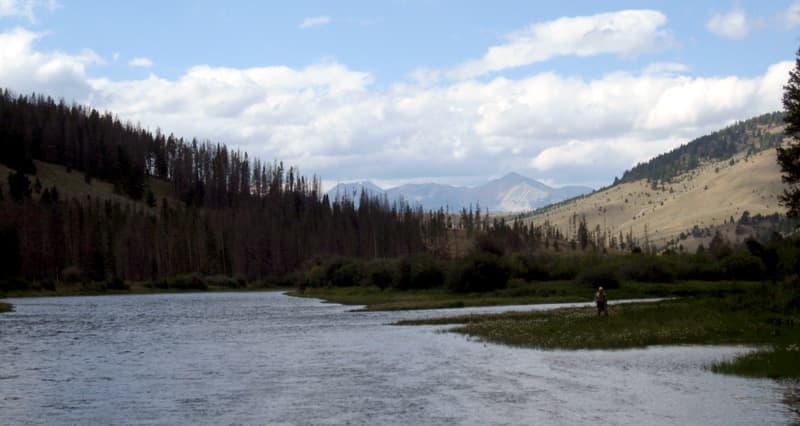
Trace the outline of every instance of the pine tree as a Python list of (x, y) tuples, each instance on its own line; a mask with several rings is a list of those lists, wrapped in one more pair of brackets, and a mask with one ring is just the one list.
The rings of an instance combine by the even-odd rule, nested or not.
[(800, 216), (800, 49), (796, 55), (795, 68), (791, 71), (788, 83), (784, 86), (783, 103), (785, 114), (784, 120), (787, 125), (784, 132), (789, 141), (787, 146), (777, 148), (777, 157), (782, 173), (782, 181), (788, 186), (779, 197), (780, 201), (787, 209), (787, 216), (794, 217)]

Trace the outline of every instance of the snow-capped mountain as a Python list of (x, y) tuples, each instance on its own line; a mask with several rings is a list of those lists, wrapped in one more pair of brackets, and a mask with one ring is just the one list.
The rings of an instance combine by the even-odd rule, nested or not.
[(370, 182), (360, 182), (339, 184), (327, 192), (331, 198), (344, 195), (357, 201), (362, 189), (373, 195), (385, 194), (389, 200), (404, 200), (413, 205), (420, 205), (427, 210), (437, 210), (444, 207), (454, 211), (479, 205), (483, 211), (488, 208), (489, 212), (517, 212), (533, 210), (580, 195), (592, 192), (592, 188), (580, 186), (570, 186), (554, 188), (516, 173), (510, 173), (499, 179), (490, 181), (483, 185), (471, 188), (437, 184), (409, 184), (384, 190)]

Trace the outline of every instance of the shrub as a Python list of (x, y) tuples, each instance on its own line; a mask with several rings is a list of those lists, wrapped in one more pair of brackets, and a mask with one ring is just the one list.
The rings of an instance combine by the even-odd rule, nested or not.
[(607, 264), (592, 268), (585, 268), (575, 279), (575, 281), (580, 284), (590, 288), (596, 288), (600, 286), (604, 287), (606, 289), (614, 289), (620, 287), (620, 280), (618, 274), (612, 265)]
[(397, 288), (402, 290), (417, 289), (426, 289), (440, 287), (444, 285), (446, 276), (442, 262), (429, 255), (417, 255), (404, 258), (399, 262), (398, 271)]
[(184, 290), (208, 290), (208, 285), (204, 278), (198, 274), (191, 274), (187, 275), (179, 275), (167, 280), (167, 287), (171, 289)]
[(745, 250), (737, 250), (721, 260), (720, 265), (725, 274), (729, 279), (740, 280), (759, 280), (764, 278), (764, 266), (762, 262), (758, 257), (754, 256)]
[(130, 286), (126, 283), (121, 278), (117, 277), (113, 277), (105, 283), (105, 287), (109, 290), (118, 290), (123, 291), (130, 290)]
[(550, 279), (550, 274), (544, 262), (529, 254), (516, 254), (511, 258), (512, 270), (512, 275), (516, 278), (520, 278), (526, 281), (544, 281)]
[(360, 285), (364, 279), (363, 264), (362, 260), (341, 258), (340, 257), (328, 259), (318, 259), (311, 262), (306, 268), (307, 271), (305, 275), (304, 285), (308, 287), (344, 287)]
[(486, 292), (506, 288), (510, 274), (508, 266), (504, 263), (500, 257), (489, 253), (474, 253), (461, 261), (454, 269), (452, 273), (449, 286), (451, 290), (458, 292)]
[(673, 282), (676, 275), (669, 264), (666, 258), (648, 255), (637, 255), (635, 256), (630, 256), (625, 259), (626, 263), (621, 269), (621, 274), (624, 278), (642, 282), (665, 283)]
[(383, 260), (379, 260), (370, 263), (366, 283), (379, 288), (383, 290), (392, 286), (395, 280), (395, 265), (388, 261)]
[(329, 284), (334, 287), (342, 287), (355, 286), (359, 285), (364, 277), (362, 263), (355, 260), (343, 260), (336, 263), (329, 268), (327, 272), (327, 276)]
[(8, 278), (6, 279), (0, 280), (0, 291), (15, 291), (28, 290), (30, 287), (30, 283), (26, 280), (18, 278)]
[(79, 283), (83, 281), (83, 272), (79, 267), (75, 266), (69, 266), (62, 271), (62, 277), (64, 281), (69, 284), (75, 284)]
[(218, 287), (234, 289), (243, 287), (247, 284), (244, 278), (238, 279), (230, 276), (222, 275), (213, 275), (205, 278), (208, 285)]

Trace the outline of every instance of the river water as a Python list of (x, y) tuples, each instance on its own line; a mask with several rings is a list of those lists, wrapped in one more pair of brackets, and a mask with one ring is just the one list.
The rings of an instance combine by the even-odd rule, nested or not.
[(799, 419), (783, 401), (787, 385), (773, 381), (716, 375), (702, 367), (749, 349), (739, 347), (663, 347), (618, 351), (544, 351), (487, 344), (431, 326), (391, 326), (392, 322), (404, 319), (460, 314), (470, 311), (504, 311), (508, 307), (454, 310), (394, 312), (351, 312), (349, 307), (274, 293), (212, 293), (190, 294), (10, 299), (17, 311), (0, 315), (0, 424), (369, 424), (668, 424), (791, 424)]

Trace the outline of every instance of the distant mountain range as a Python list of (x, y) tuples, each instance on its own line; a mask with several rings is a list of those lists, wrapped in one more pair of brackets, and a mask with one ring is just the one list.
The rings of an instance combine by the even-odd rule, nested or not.
[(338, 184), (327, 192), (330, 198), (347, 196), (357, 201), (363, 189), (370, 195), (386, 195), (390, 201), (402, 199), (415, 206), (420, 205), (426, 210), (437, 210), (443, 207), (448, 207), (450, 211), (458, 211), (464, 208), (474, 207), (479, 204), (482, 210), (488, 209), (491, 213), (530, 211), (580, 195), (592, 192), (592, 188), (581, 186), (569, 186), (554, 188), (516, 173), (510, 173), (500, 178), (477, 187), (462, 187), (432, 183), (426, 184), (408, 184), (385, 190), (368, 181)]

